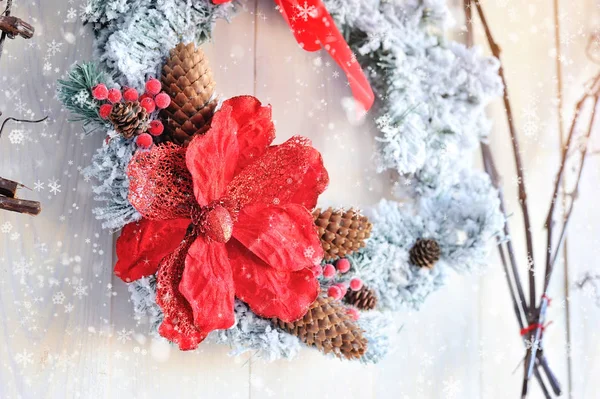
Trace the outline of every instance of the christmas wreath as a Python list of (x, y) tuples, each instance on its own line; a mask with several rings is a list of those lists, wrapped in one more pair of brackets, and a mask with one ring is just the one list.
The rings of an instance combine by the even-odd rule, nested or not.
[[(501, 92), (495, 61), (457, 43), (444, 41), (442, 34), (448, 18), (443, 1), (409, 0), (391, 3), (374, 0), (328, 0), (305, 15), (290, 2), (277, 2), (288, 23), (307, 22), (306, 29), (333, 21), (355, 55), (350, 62), (361, 66), (377, 97), (378, 159), (381, 171), (393, 169), (397, 177), (396, 190), (403, 202), (384, 200), (364, 214), (354, 207), (317, 209), (318, 197), (326, 189), (329, 179), (320, 154), (306, 138), (296, 136), (276, 146), (270, 107), (250, 95), (219, 100), (208, 61), (197, 45), (209, 37), (215, 19), (230, 16), (236, 4), (216, 5), (206, 0), (125, 1), (88, 0), (84, 21), (94, 26), (97, 62), (76, 65), (59, 84), (58, 97), (83, 125), (86, 132), (104, 131), (108, 136), (84, 173), (95, 180), (94, 193), (102, 205), (93, 210), (103, 227), (122, 231), (117, 243), (116, 275), (128, 283), (137, 317), (150, 322), (152, 330), (186, 350), (194, 349), (205, 339), (230, 345), (235, 354), (251, 350), (270, 360), (293, 357), (304, 344), (341, 358), (377, 363), (389, 349), (394, 311), (404, 306), (417, 308), (431, 292), (444, 284), (450, 271), (476, 270), (485, 263), (486, 245), (500, 233), (503, 222), (496, 193), (485, 174), (473, 170), (467, 160), (475, 144), (486, 137), (490, 127), (483, 110), (488, 101)], [(355, 102), (369, 108), (369, 93), (354, 67), (347, 64), (344, 70), (354, 84)]]

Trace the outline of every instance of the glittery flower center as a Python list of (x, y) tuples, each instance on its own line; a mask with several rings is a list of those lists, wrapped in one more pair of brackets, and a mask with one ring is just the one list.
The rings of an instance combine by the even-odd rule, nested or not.
[(196, 227), (200, 233), (217, 242), (224, 243), (228, 242), (232, 236), (233, 230), (234, 220), (224, 201), (214, 201), (203, 207), (196, 207), (192, 210), (191, 215), (192, 222)]

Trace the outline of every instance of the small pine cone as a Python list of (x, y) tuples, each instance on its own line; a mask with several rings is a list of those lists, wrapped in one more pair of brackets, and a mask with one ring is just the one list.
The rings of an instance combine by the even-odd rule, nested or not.
[(162, 136), (165, 141), (171, 141), (182, 146), (189, 142), (195, 134), (203, 134), (208, 130), (212, 116), (217, 105), (217, 101), (214, 97), (215, 84), (207, 59), (202, 50), (196, 47), (194, 43), (186, 45), (181, 43), (171, 50), (169, 59), (163, 67), (161, 80), (163, 88), (172, 100), (169, 107), (161, 111), (161, 117), (167, 121), (164, 132)]
[(355, 307), (361, 310), (371, 310), (375, 308), (377, 304), (377, 297), (374, 290), (371, 289), (364, 285), (360, 290), (356, 291), (350, 290), (349, 289), (344, 299), (346, 303)]
[(410, 250), (410, 262), (417, 266), (422, 267), (433, 268), (436, 262), (439, 261), (441, 254), (439, 244), (435, 240), (431, 239), (418, 239)]
[(113, 125), (116, 131), (128, 139), (146, 130), (148, 119), (148, 112), (142, 107), (138, 101), (133, 102), (115, 103), (112, 108), (109, 118)]
[(323, 211), (316, 209), (313, 213), (314, 220), (318, 228), (318, 232), (325, 254), (324, 256), (326, 260), (332, 260), (346, 256), (356, 251), (365, 246), (365, 240), (370, 237), (372, 226), (367, 217), (362, 215), (357, 211), (353, 209), (345, 210), (335, 210), (331, 207)]
[(357, 359), (365, 354), (367, 347), (367, 340), (363, 337), (363, 332), (347, 312), (347, 308), (339, 301), (325, 296), (320, 296), (311, 306), (303, 318), (292, 323), (288, 323), (278, 319), (273, 319), (273, 323), (280, 328), (297, 337), (307, 345), (315, 347), (326, 354), (332, 353), (341, 358), (352, 359)]

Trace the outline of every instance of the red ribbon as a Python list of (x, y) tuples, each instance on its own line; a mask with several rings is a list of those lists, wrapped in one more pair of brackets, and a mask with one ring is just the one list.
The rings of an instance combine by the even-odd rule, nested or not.
[(554, 322), (551, 321), (544, 325), (537, 323), (533, 323), (524, 328), (523, 327), (520, 331), (520, 335), (523, 336), (529, 333), (538, 329), (538, 328), (542, 330), (542, 332), (550, 325)]
[[(336, 27), (334, 22), (321, 0), (308, 0), (300, 2), (296, 0), (274, 0), (278, 8), (290, 27), (299, 45), (307, 51), (317, 51), (324, 48), (342, 69), (346, 75), (355, 100), (360, 103), (366, 112), (370, 109), (374, 101), (374, 95), (369, 83), (354, 55), (342, 35)], [(226, 3), (232, 0), (212, 0), (216, 4)]]

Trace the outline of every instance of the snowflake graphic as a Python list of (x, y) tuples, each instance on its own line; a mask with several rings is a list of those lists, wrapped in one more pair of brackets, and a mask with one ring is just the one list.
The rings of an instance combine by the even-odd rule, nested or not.
[(77, 13), (76, 9), (72, 8), (70, 8), (67, 12), (67, 18), (70, 19), (75, 19), (77, 15)]
[(88, 291), (87, 293), (88, 288), (87, 286), (83, 286), (81, 283), (74, 287), (74, 291), (73, 295), (80, 299), (84, 298), (83, 297), (88, 295)]
[(133, 330), (129, 330), (123, 329), (122, 330), (117, 332), (117, 340), (122, 343), (126, 343), (126, 342), (131, 340), (132, 339), (131, 337), (133, 333)]
[(11, 231), (13, 227), (11, 223), (9, 222), (4, 222), (0, 227), (0, 232), (7, 234)]
[(21, 366), (22, 368), (26, 368), (28, 365), (33, 364), (33, 353), (30, 353), (26, 351), (28, 350), (23, 350), (23, 352), (19, 353), (15, 356), (15, 360), (17, 364)]
[(53, 295), (52, 300), (53, 304), (63, 304), (63, 303), (66, 298), (63, 292), (61, 291), (60, 291)]
[(61, 48), (63, 44), (63, 43), (52, 40), (52, 42), (47, 44), (48, 47), (47, 52), (48, 54), (53, 56), (60, 52), (61, 52)]
[(14, 129), (9, 133), (8, 137), (9, 141), (13, 144), (23, 144), (25, 139), (25, 134), (23, 130), (21, 129)]
[(309, 259), (313, 258), (313, 257), (315, 254), (315, 250), (312, 246), (310, 247), (305, 248), (304, 252), (304, 256)]
[(458, 398), (459, 394), (462, 390), (462, 385), (460, 381), (453, 378), (450, 378), (450, 379), (443, 381), (443, 392), (446, 398), (451, 399)]
[(24, 102), (23, 102), (21, 98), (17, 98), (14, 103), (14, 111), (20, 115), (22, 115), (26, 112), (27, 106), (28, 105)]
[(44, 188), (45, 183), (39, 180), (39, 179), (35, 182), (34, 183), (34, 191), (38, 191), (38, 192), (43, 190)]
[(60, 191), (61, 185), (59, 184), (57, 179), (50, 179), (48, 182), (48, 187), (51, 193), (55, 195), (57, 195)]
[(22, 258), (13, 264), (13, 275), (20, 276), (20, 280), (21, 284), (25, 284), (25, 277), (33, 274), (33, 261)]
[(301, 18), (302, 19), (306, 22), (310, 18), (316, 18), (318, 14), (316, 7), (312, 5), (308, 6), (307, 2), (305, 1), (303, 5), (296, 5), (297, 13), (297, 17)]

